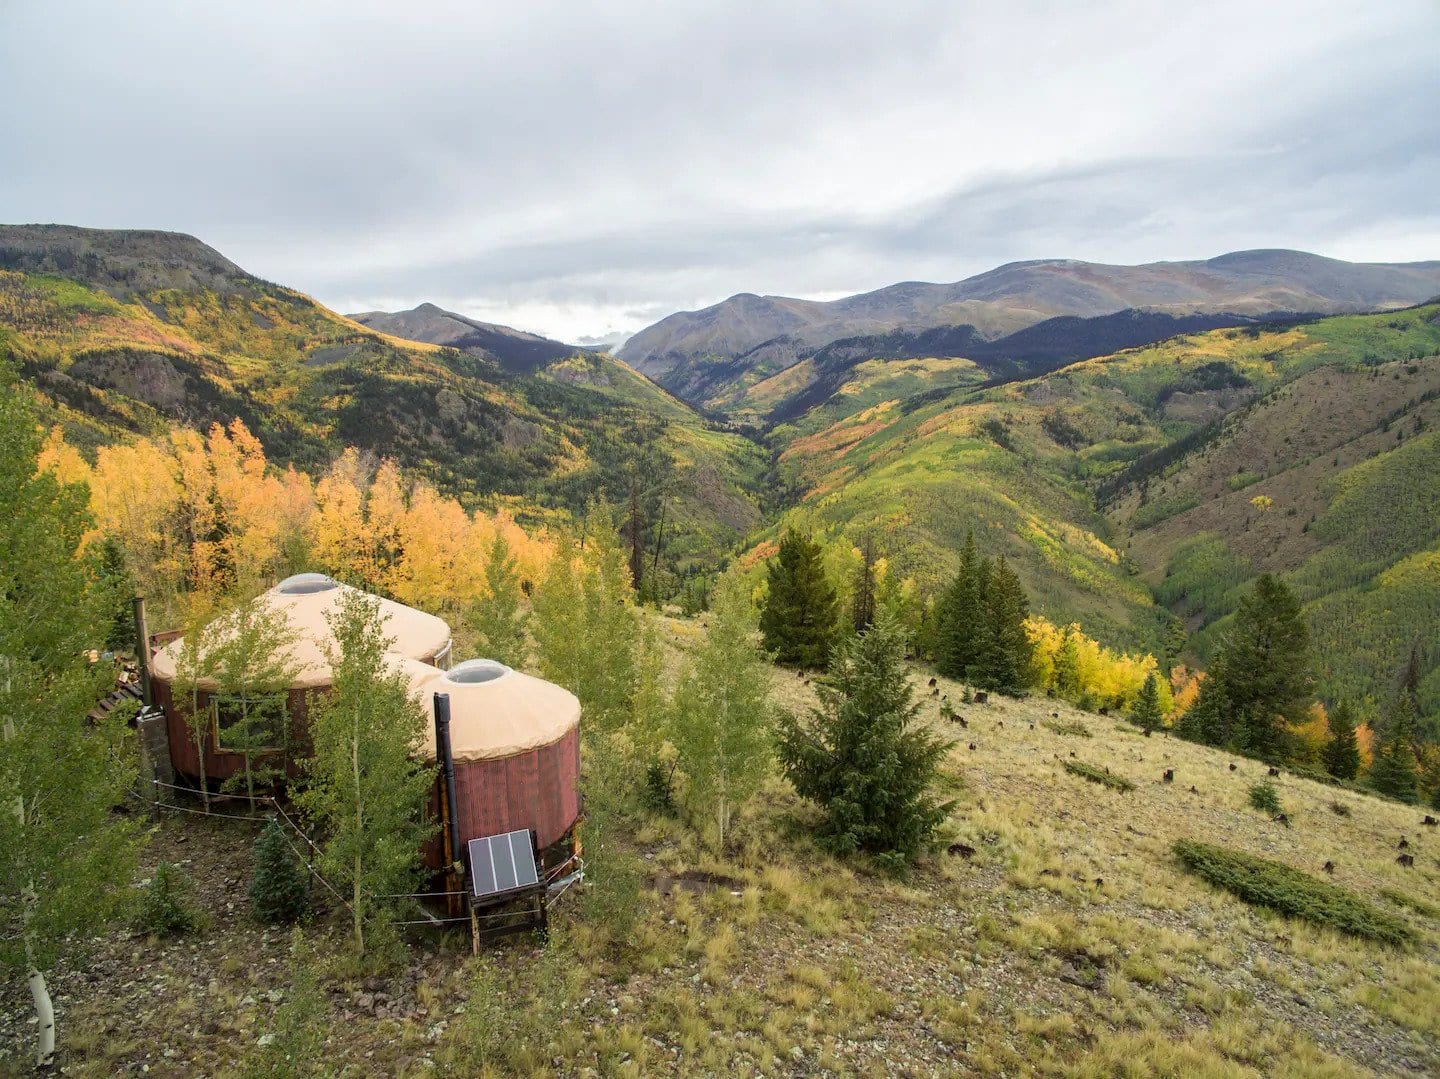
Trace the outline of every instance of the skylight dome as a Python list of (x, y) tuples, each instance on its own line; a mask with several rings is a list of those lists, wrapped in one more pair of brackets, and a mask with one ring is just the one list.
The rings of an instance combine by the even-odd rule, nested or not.
[(290, 576), (282, 581), (276, 586), (275, 591), (282, 595), (306, 595), (324, 592), (339, 587), (338, 582), (328, 575), (316, 572), (309, 572)]
[(444, 680), (465, 685), (474, 685), (493, 681), (511, 673), (511, 669), (503, 664), (491, 659), (472, 659), (458, 664), (445, 673)]

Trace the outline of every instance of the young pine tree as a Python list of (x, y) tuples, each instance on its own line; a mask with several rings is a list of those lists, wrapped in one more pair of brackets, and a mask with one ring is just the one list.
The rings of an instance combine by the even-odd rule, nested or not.
[(756, 790), (764, 777), (770, 754), (769, 674), (752, 639), (755, 626), (751, 602), (742, 581), (729, 575), (717, 586), (707, 635), (680, 676), (674, 699), (674, 717), (671, 738), (689, 782), (688, 802), (711, 818), (716, 826), (717, 848), (723, 851), (733, 810)]
[(271, 817), (255, 843), (253, 859), (254, 866), (249, 895), (256, 917), (266, 924), (288, 924), (299, 920), (307, 913), (309, 905), (309, 883), (306, 871), (302, 868), (282, 827), (276, 818)]
[(349, 889), (357, 951), (365, 952), (367, 929), (390, 909), (379, 895), (412, 892), (417, 881), (421, 843), (433, 829), (423, 823), (424, 804), (433, 782), (433, 769), (420, 766), (411, 755), (421, 740), (425, 721), (423, 710), (410, 698), (404, 677), (389, 670), (385, 658), (389, 640), (384, 636), (378, 601), (362, 592), (348, 591), (329, 620), (336, 643), (329, 658), (333, 674), (333, 690), (316, 704), (309, 717), (313, 755), (306, 763), (307, 785), (298, 798), (303, 813), (324, 835), (320, 866), (330, 879)]
[[(1077, 701), (1082, 691), (1078, 643), (1072, 627), (1067, 626), (1063, 631), (1061, 642), (1055, 653), (1051, 686), (1057, 696), (1064, 700)], [(1158, 691), (1156, 697), (1156, 706), (1158, 709)]]
[(969, 678), (971, 669), (978, 666), (984, 639), (986, 620), (984, 604), (989, 575), (989, 564), (978, 557), (972, 530), (967, 535), (956, 576), (942, 595), (934, 610), (934, 656), (937, 667), (944, 676), (963, 680)]
[(781, 716), (779, 752), (785, 771), (801, 796), (818, 803), (825, 815), (819, 842), (836, 853), (869, 852), (897, 871), (916, 858), (928, 844), (951, 804), (937, 802), (929, 791), (947, 745), (918, 723), (918, 708), (903, 662), (904, 638), (890, 618), (880, 617), (868, 632), (837, 647), (830, 669), (831, 685), (820, 688), (820, 704), (807, 722)]
[(1152, 670), (1147, 676), (1138, 695), (1130, 717), (1132, 722), (1147, 731), (1153, 730), (1163, 722), (1163, 714), (1161, 710), (1158, 677)]
[(804, 668), (819, 668), (826, 664), (835, 641), (839, 601), (836, 591), (826, 577), (820, 545), (808, 536), (791, 529), (782, 538), (778, 552), (767, 567), (768, 593), (759, 619), (765, 649), (773, 654), (777, 663)]
[(875, 557), (872, 542), (867, 538), (862, 544), (860, 551), (862, 560), (856, 570), (851, 605), (851, 628), (856, 633), (863, 633), (869, 628), (875, 618), (877, 601)]
[(523, 667), (527, 659), (525, 623), (526, 614), (523, 608), (520, 580), (515, 561), (503, 533), (498, 530), (488, 553), (484, 571), (486, 587), (484, 595), (473, 604), (468, 622), (484, 655), (514, 668)]
[(84, 651), (101, 643), (114, 609), (113, 596), (91, 584), (92, 563), (77, 553), (88, 526), (85, 488), (60, 484), (50, 472), (36, 474), (40, 442), (27, 391), (0, 365), (0, 971), (27, 979), (37, 1020), (37, 1064), (48, 1068), (54, 1057), (55, 1019), (44, 971), (101, 932), (101, 927), (122, 908), (137, 841), (132, 821), (114, 813), (134, 775), (114, 752), (125, 726), (121, 715), (92, 728), (86, 714), (112, 683), (113, 667), (86, 665)]
[(1351, 780), (1355, 778), (1359, 770), (1361, 760), (1356, 735), (1354, 717), (1348, 700), (1341, 700), (1328, 716), (1329, 737), (1324, 747), (1322, 759), (1328, 773), (1336, 778)]
[(984, 594), (984, 632), (978, 662), (971, 667), (970, 680), (980, 687), (1013, 696), (1022, 696), (1034, 681), (1034, 647), (1025, 625), (1029, 613), (1028, 600), (1018, 578), (1001, 555), (995, 565)]

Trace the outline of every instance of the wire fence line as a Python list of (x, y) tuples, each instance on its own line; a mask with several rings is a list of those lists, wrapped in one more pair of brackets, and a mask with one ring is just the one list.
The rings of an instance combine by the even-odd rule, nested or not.
[[(289, 837), (292, 830), (317, 856), (322, 850), (287, 813), (274, 796), (218, 793), (207, 796), (212, 801), (230, 801), (243, 800), (251, 804), (263, 802), (271, 806), (289, 828), (279, 830), (287, 845), (312, 876), (341, 904), (353, 914), (355, 907), (320, 871)], [(577, 853), (547, 871), (543, 879), (547, 889), (544, 905), (547, 910), (584, 875), (583, 861)], [(222, 819), (265, 823), (275, 820), (274, 816), (213, 811), (144, 797), (138, 790), (131, 789), (126, 792), (138, 801), (160, 809)], [(517, 917), (517, 911), (489, 914), (472, 914), (459, 917), (392, 920), (387, 924), (398, 926), (419, 925), (442, 925), (475, 920), (488, 922)], [(373, 901), (404, 899), (449, 898), (471, 895), (466, 889), (432, 892), (373, 894), (365, 897)], [(578, 868), (554, 896), (548, 894), (548, 887), (571, 865)], [(192, 788), (150, 779), (150, 784), (156, 788), (165, 788), (193, 796), (199, 793)]]

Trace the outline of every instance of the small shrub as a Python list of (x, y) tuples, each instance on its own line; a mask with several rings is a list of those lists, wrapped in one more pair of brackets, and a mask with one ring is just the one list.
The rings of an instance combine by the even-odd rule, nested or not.
[(1333, 800), (1330, 804), (1331, 811), (1338, 816), (1347, 817), (1351, 816), (1351, 810), (1348, 804)]
[(1345, 888), (1312, 877), (1285, 864), (1227, 848), (1181, 839), (1171, 848), (1187, 870), (1248, 903), (1339, 930), (1349, 934), (1391, 944), (1400, 944), (1413, 939), (1413, 930), (1399, 918), (1377, 908)]
[(1041, 725), (1052, 732), (1063, 735), (1091, 738), (1093, 734), (1084, 723), (1077, 721), (1066, 722), (1050, 719), (1052, 720), (1042, 720)]
[(260, 921), (271, 924), (287, 924), (299, 921), (309, 910), (309, 884), (307, 875), (300, 865), (278, 821), (272, 817), (257, 839), (254, 850), (254, 871), (249, 894), (255, 914)]
[(1111, 774), (1107, 771), (1079, 761), (1064, 761), (1066, 771), (1095, 783), (1123, 792), (1133, 790), (1135, 785), (1125, 778)]
[(1251, 807), (1272, 814), (1278, 814), (1283, 812), (1277, 789), (1271, 782), (1261, 782), (1251, 786), (1248, 795), (1248, 800)]
[(147, 885), (135, 922), (135, 929), (153, 936), (164, 937), (191, 932), (201, 927), (202, 917), (193, 902), (194, 882), (178, 867), (168, 862), (160, 862)]
[(667, 816), (676, 816), (677, 810), (673, 777), (676, 764), (653, 761), (647, 765), (643, 786), (641, 790), (641, 802), (644, 808), (651, 812)]

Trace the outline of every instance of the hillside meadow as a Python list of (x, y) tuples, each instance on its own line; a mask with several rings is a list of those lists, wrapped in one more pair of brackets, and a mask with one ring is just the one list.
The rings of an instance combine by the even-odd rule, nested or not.
[[(943, 765), (943, 794), (955, 800), (944, 834), (971, 854), (935, 853), (902, 880), (818, 852), (805, 836), (810, 812), (777, 777), (742, 812), (730, 850), (719, 856), (689, 827), (630, 798), (612, 835), (626, 857), (605, 859), (613, 875), (559, 900), (548, 949), (518, 937), (470, 959), (468, 935), (417, 931), (409, 962), (395, 974), (365, 974), (343, 959), (344, 921), (332, 910), (304, 928), (302, 949), (319, 982), (296, 981), (288, 935), (253, 924), (243, 895), (256, 823), (176, 812), (160, 816), (145, 860), (176, 860), (195, 877), (208, 924), (200, 933), (164, 943), (116, 930), (97, 942), (96, 957), (58, 972), (53, 980), (70, 1039), (67, 1075), (253, 1076), (267, 1035), (296, 1033), (329, 1074), (454, 1075), (844, 1074), (1299, 1075), (1433, 1074), (1440, 1065), (1440, 842), (1414, 809), (1285, 774), (1274, 780), (1289, 827), (1250, 807), (1249, 788), (1267, 777), (1264, 765), (1040, 698), (959, 707), (967, 728), (940, 720), (940, 697), (924, 695), (923, 720), (954, 742)], [(1192, 838), (1263, 856), (1348, 889), (1405, 929), (1412, 942), (1388, 946), (1252, 908), (1185, 871), (1171, 847)], [(669, 669), (705, 633), (702, 621), (662, 619)], [(773, 672), (775, 705), (806, 709), (814, 688), (791, 671)], [(0, 1001), (3, 1025), (22, 1031), (28, 1001), (7, 984)], [(1121, 793), (1069, 773), (1063, 765), (1076, 761), (1134, 784)], [(1413, 869), (1395, 863), (1402, 834), (1416, 858)], [(958, 703), (961, 686), (939, 679), (935, 691)], [(10, 1066), (27, 1048), (7, 1042)], [(299, 994), (306, 1007), (281, 1012)], [(927, 669), (913, 674), (922, 695)]]

